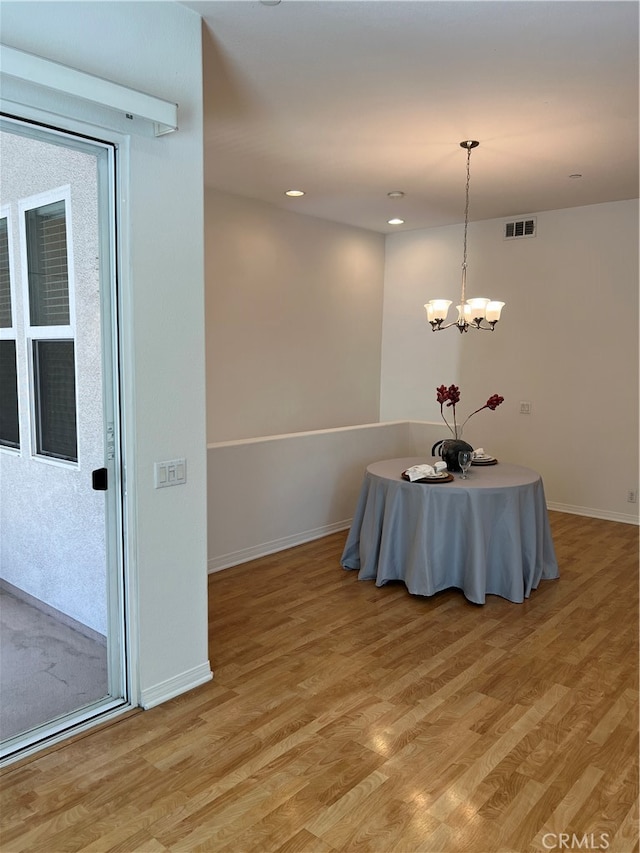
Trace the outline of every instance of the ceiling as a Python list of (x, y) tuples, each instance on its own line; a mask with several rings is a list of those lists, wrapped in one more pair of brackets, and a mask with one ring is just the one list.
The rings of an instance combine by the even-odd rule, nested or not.
[[(470, 220), (498, 218), (638, 197), (638, 3), (631, 0), (373, 0), (283, 0), (275, 6), (255, 0), (184, 2), (206, 22), (204, 45), (205, 124), (205, 181), (208, 186), (299, 212), (385, 233), (462, 222), (467, 154), (458, 144), (469, 138), (481, 142), (471, 155)], [(304, 198), (290, 199), (283, 192), (289, 188), (305, 190)], [(394, 227), (386, 223), (393, 215), (405, 219), (405, 225)], [(388, 198), (391, 190), (406, 193), (400, 201)]]

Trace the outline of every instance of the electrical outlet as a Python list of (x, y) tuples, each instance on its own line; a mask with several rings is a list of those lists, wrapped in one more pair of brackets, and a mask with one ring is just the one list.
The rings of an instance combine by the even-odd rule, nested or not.
[(637, 490), (631, 488), (628, 492), (627, 497), (627, 501), (631, 503), (636, 503), (637, 501)]

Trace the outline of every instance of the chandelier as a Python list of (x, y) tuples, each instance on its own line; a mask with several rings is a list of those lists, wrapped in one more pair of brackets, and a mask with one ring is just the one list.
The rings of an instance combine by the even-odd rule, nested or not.
[(467, 149), (467, 164), (466, 195), (464, 221), (464, 234), (461, 293), (460, 304), (456, 306), (458, 313), (457, 321), (444, 324), (452, 301), (444, 299), (433, 299), (424, 305), (428, 321), (431, 325), (433, 331), (438, 331), (455, 326), (461, 333), (465, 333), (471, 328), (482, 330), (493, 331), (500, 317), (504, 302), (494, 301), (484, 297), (466, 299), (467, 245), (468, 217), (469, 209), (470, 162), (472, 148), (478, 147), (479, 142), (472, 140), (460, 141), (460, 146)]

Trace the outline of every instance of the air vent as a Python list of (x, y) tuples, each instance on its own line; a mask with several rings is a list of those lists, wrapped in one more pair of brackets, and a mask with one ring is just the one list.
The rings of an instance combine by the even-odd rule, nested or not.
[(526, 237), (536, 237), (536, 218), (527, 218), (529, 219), (524, 219), (512, 221), (505, 223), (504, 235), (504, 239), (512, 239)]

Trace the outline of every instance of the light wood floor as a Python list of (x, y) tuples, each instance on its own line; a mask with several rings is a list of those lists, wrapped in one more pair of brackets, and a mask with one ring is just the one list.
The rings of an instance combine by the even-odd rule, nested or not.
[(428, 599), (410, 596), (401, 584), (378, 588), (339, 568), (344, 532), (211, 576), (209, 586), (213, 682), (150, 711), (138, 713), (3, 773), (1, 853), (79, 851), (215, 851), (219, 853), (329, 853), (333, 851), (393, 853), (496, 853), (562, 850), (637, 851), (638, 530), (635, 526), (550, 513), (562, 578), (544, 582), (522, 606), (491, 596), (484, 607), (469, 604), (459, 592), (449, 591)]

